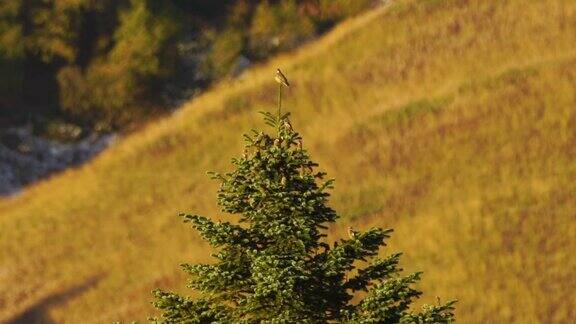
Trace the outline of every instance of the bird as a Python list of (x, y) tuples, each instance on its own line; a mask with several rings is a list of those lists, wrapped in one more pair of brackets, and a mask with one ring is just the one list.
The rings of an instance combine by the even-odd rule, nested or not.
[(272, 140), (269, 135), (265, 134), (261, 132), (259, 136), (257, 138), (255, 142), (255, 145), (261, 148), (266, 148), (271, 145), (273, 141)]
[(356, 234), (356, 233), (353, 229), (353, 228), (349, 226), (348, 229), (348, 235), (350, 239), (351, 239), (355, 238)]
[(284, 128), (291, 132), (293, 132), (293, 128), (289, 120), (286, 118), (284, 121)]
[(275, 81), (284, 86), (289, 87), (290, 85), (285, 75), (282, 73), (280, 69), (278, 69), (276, 70)]

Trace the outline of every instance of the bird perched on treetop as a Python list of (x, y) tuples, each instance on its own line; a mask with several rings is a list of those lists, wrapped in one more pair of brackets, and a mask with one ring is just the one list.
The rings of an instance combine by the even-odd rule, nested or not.
[(290, 86), (288, 81), (286, 77), (281, 71), (282, 70), (278, 69), (276, 70), (275, 81), (285, 86), (288, 87)]
[(293, 132), (293, 128), (289, 120), (286, 118), (284, 121), (283, 125), (285, 128), (286, 129), (292, 132)]
[(356, 233), (353, 229), (352, 227), (348, 227), (348, 235), (350, 239), (351, 239), (355, 238), (356, 234)]

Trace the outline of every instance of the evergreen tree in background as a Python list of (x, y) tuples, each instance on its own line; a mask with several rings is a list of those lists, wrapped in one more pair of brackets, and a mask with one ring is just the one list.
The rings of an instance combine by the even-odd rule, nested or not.
[[(327, 204), (332, 180), (324, 181), (325, 173), (315, 171), (317, 164), (310, 160), (307, 151), (303, 149), (301, 136), (292, 129), (287, 114), (277, 115), (263, 113), (267, 124), (274, 128), (274, 135), (255, 131), (245, 136), (246, 144), (243, 156), (232, 160), (235, 170), (224, 175), (212, 173), (213, 177), (222, 183), (218, 193), (218, 202), (223, 212), (238, 215), (238, 223), (214, 222), (202, 216), (182, 215), (218, 252), (213, 255), (218, 261), (212, 264), (183, 265), (184, 270), (191, 275), (189, 287), (201, 292), (197, 300), (156, 289), (154, 305), (162, 311), (162, 316), (151, 320), (157, 323), (262, 323), (318, 323), (337, 322), (370, 323), (447, 323), (453, 320), (453, 302), (434, 306), (424, 306), (421, 312), (413, 312), (408, 308), (422, 293), (410, 286), (420, 280), (421, 272), (403, 276), (398, 265), (401, 253), (378, 258), (378, 251), (393, 231), (373, 228), (365, 232), (349, 230), (348, 238), (329, 244), (325, 242), (323, 231), (339, 217)], [(358, 261), (368, 261), (367, 267), (358, 268)], [(354, 303), (353, 296), (363, 297)]]
[(324, 32), (339, 21), (373, 7), (374, 0), (286, 0), (280, 1), (238, 0), (7, 0), (0, 2), (0, 115), (19, 120), (32, 118), (36, 120), (61, 119), (95, 130), (129, 129), (134, 125), (171, 107), (174, 103), (186, 98), (190, 92), (204, 89), (210, 82), (238, 74), (248, 63), (265, 59), (279, 52), (292, 49)]

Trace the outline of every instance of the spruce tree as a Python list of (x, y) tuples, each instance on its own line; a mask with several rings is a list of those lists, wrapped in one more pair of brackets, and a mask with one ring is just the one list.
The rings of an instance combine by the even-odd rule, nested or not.
[[(215, 249), (215, 264), (184, 264), (183, 268), (191, 277), (188, 287), (200, 292), (197, 299), (155, 289), (155, 306), (162, 311), (161, 317), (150, 319), (156, 323), (430, 323), (448, 323), (454, 320), (453, 301), (432, 306), (426, 305), (417, 313), (409, 307), (422, 293), (411, 286), (421, 278), (421, 273), (403, 275), (398, 265), (401, 254), (397, 253), (379, 259), (378, 252), (390, 236), (392, 229), (373, 228), (364, 232), (349, 229), (348, 238), (329, 244), (323, 231), (339, 217), (327, 204), (333, 180), (325, 180), (326, 173), (315, 171), (318, 165), (312, 161), (302, 145), (302, 138), (291, 126), (288, 114), (281, 114), (281, 84), (278, 114), (262, 113), (266, 122), (273, 130), (272, 134), (252, 130), (245, 138), (245, 150), (241, 157), (232, 159), (234, 170), (226, 174), (210, 173), (221, 184), (217, 197), (222, 211), (237, 216), (236, 222), (216, 222), (198, 215), (181, 214)], [(358, 268), (359, 260), (368, 264), (362, 268)]]

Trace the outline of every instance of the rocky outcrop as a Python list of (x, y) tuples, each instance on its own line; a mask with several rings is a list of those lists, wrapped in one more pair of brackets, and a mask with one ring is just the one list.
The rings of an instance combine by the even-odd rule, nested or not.
[(102, 135), (93, 134), (73, 143), (60, 143), (34, 136), (30, 129), (23, 127), (0, 130), (0, 195), (9, 195), (17, 192), (26, 185), (71, 166), (77, 166), (87, 161), (105, 149), (115, 138), (114, 134)]

